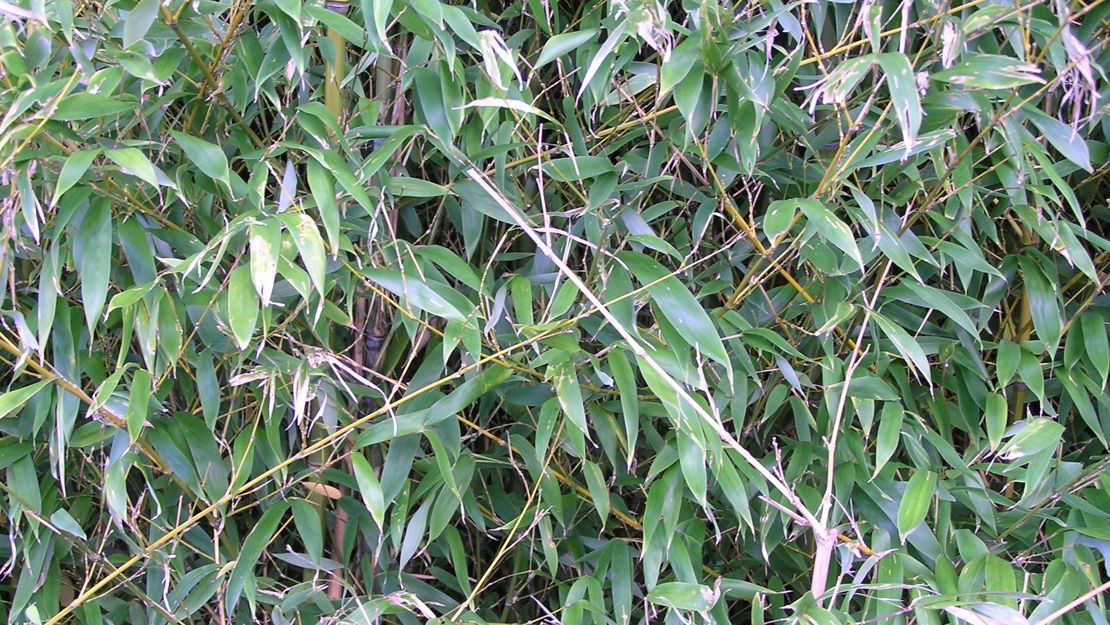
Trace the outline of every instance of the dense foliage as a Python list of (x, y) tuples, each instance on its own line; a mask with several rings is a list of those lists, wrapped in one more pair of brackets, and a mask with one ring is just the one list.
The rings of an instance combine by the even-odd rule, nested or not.
[(1099, 0), (650, 2), (359, 0), (2, 0), (0, 34), (0, 347), (6, 365), (0, 397), (0, 616), (9, 623), (546, 623), (568, 625), (731, 623), (1105, 624), (1110, 558), (1108, 276), (1108, 5)]

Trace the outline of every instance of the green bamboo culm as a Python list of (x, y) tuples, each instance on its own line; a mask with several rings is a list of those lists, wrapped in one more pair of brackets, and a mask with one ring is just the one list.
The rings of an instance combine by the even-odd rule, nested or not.
[[(327, 27), (327, 37), (333, 46), (335, 57), (326, 60), (324, 85), (325, 91), (325, 105), (341, 124), (345, 110), (344, 99), (341, 91), (342, 81), (346, 71), (347, 41), (335, 27)], [(324, 4), (328, 10), (345, 16), (349, 9), (349, 2), (345, 0), (330, 0)]]
[[(336, 28), (329, 26), (326, 31), (334, 56), (325, 53), (325, 69), (323, 86), (325, 106), (342, 128), (345, 120), (346, 106), (342, 85), (342, 81), (346, 71), (347, 41)], [(317, 509), (320, 520), (320, 527), (324, 528), (323, 537), (325, 544), (327, 536), (332, 536), (335, 544), (331, 545), (336, 552), (341, 550), (342, 531), (328, 531), (334, 528), (338, 529), (343, 523), (340, 519), (343, 511), (335, 510), (336, 514), (328, 515), (330, 502), (325, 490), (317, 489), (309, 493), (307, 499)], [(329, 434), (327, 426), (319, 419), (315, 419), (310, 426), (308, 440), (309, 445), (316, 445)], [(322, 447), (307, 459), (308, 465), (319, 470), (323, 469), (334, 450), (328, 447)], [(349, 11), (349, 2), (342, 0), (330, 0), (324, 4), (326, 9), (344, 16)], [(340, 590), (343, 578), (342, 572), (333, 571), (328, 595), (334, 597)], [(315, 578), (316, 572), (307, 568), (303, 573), (306, 581)], [(332, 397), (325, 396), (323, 401), (333, 401)]]

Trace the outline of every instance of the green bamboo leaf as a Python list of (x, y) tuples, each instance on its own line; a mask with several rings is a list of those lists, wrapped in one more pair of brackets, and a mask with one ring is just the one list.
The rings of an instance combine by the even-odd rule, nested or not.
[[(296, 144), (290, 145), (302, 150), (307, 153), (327, 170), (347, 193), (364, 209), (371, 212), (375, 211), (375, 205), (366, 192), (364, 180), (371, 175), (375, 170), (368, 166), (364, 167), (360, 170), (363, 180), (361, 180), (353, 174), (350, 166), (338, 153), (331, 151), (323, 151)], [(416, 130), (410, 126), (399, 130), (398, 134), (410, 136)], [(370, 159), (375, 158), (372, 154)]]
[(897, 523), (900, 541), (905, 542), (907, 535), (924, 521), (935, 496), (937, 484), (937, 474), (931, 471), (915, 471), (907, 484), (898, 508)]
[(853, 235), (849, 227), (826, 207), (822, 202), (812, 199), (799, 199), (794, 200), (805, 215), (810, 224), (827, 240), (857, 262), (861, 269), (863, 268), (863, 260)]
[(633, 370), (627, 356), (623, 350), (615, 349), (610, 352), (607, 358), (611, 372), (620, 393), (621, 411), (625, 434), (626, 460), (631, 464), (635, 456), (637, 442), (640, 430), (640, 406), (637, 396), (637, 387)]
[(58, 509), (51, 515), (50, 520), (53, 525), (59, 529), (84, 541), (87, 537), (80, 525), (72, 516), (69, 512), (64, 509)]
[(615, 541), (611, 543), (614, 550), (612, 558), (613, 581), (612, 585), (613, 591), (612, 595), (613, 613), (617, 625), (627, 625), (631, 622), (634, 599), (633, 590), (634, 571), (632, 549), (622, 541)]
[(1051, 280), (1042, 270), (1039, 264), (1032, 259), (1022, 256), (1019, 260), (1024, 281), (1026, 295), (1032, 316), (1034, 330), (1039, 338), (1048, 344), (1050, 350), (1054, 350), (1060, 341), (1062, 333), (1062, 324), (1061, 315), (1057, 300), (1056, 288)]
[(660, 81), (659, 92), (664, 95), (685, 79), (700, 56), (700, 38), (691, 35), (677, 45), (667, 60), (663, 62), (660, 72)]
[(52, 380), (44, 380), (22, 388), (7, 392), (0, 396), (0, 418), (4, 418), (19, 408), (44, 387), (50, 384)]
[(56, 314), (61, 271), (57, 244), (43, 255), (43, 261), (39, 276), (36, 315), (38, 326), (38, 343), (41, 350), (45, 349), (55, 320)]
[(173, 131), (171, 133), (190, 161), (198, 167), (205, 175), (230, 187), (230, 178), (228, 161), (222, 149), (216, 145), (184, 133)]
[[(460, 385), (445, 397), (441, 397), (429, 407), (401, 414), (391, 419), (374, 424), (358, 436), (355, 443), (355, 449), (371, 444), (393, 440), (406, 435), (422, 432), (456, 415), (480, 397), (503, 382), (512, 372), (508, 369), (496, 366), (485, 369), (482, 373)], [(388, 466), (383, 469), (383, 491), (388, 494), (389, 490), (385, 485)]]
[(127, 112), (134, 112), (138, 105), (128, 97), (110, 97), (106, 95), (83, 92), (68, 95), (60, 102), (50, 117), (55, 121), (75, 121), (117, 115)]
[(574, 182), (597, 177), (612, 172), (614, 168), (609, 159), (604, 156), (577, 156), (572, 157), (552, 159), (543, 163), (542, 168), (543, 172), (550, 177), (561, 182)]
[(363, 20), (368, 33), (373, 33), (372, 41), (378, 49), (387, 52), (391, 52), (385, 28), (389, 27), (389, 19), (393, 4), (393, 0), (361, 0)]
[(157, 278), (157, 271), (149, 234), (148, 230), (140, 223), (138, 219), (133, 216), (118, 224), (117, 228), (119, 237), (133, 280), (136, 284), (151, 283)]
[(392, 131), (369, 156), (361, 169), (362, 175), (368, 177), (372, 176), (382, 169), (385, 165), (395, 154), (397, 150), (419, 130), (419, 126), (409, 125), (399, 127)]
[(581, 388), (578, 379), (578, 374), (573, 364), (567, 359), (557, 365), (553, 365), (553, 379), (559, 403), (564, 413), (578, 431), (584, 436), (589, 437), (589, 431), (586, 420), (586, 416)]
[(409, 0), (409, 5), (432, 25), (439, 29), (443, 29), (443, 13), (442, 4), (437, 0)]
[(703, 612), (707, 611), (714, 606), (719, 598), (719, 593), (713, 589), (703, 585), (683, 582), (667, 582), (656, 585), (647, 596), (648, 601), (657, 605), (676, 609)]
[(80, 252), (78, 270), (81, 280), (81, 294), (84, 307), (86, 324), (91, 331), (95, 331), (107, 298), (113, 248), (112, 241), (112, 216), (110, 203), (106, 199), (95, 202), (89, 209), (80, 229)]
[(1021, 348), (1015, 343), (1005, 340), (999, 343), (996, 353), (996, 378), (1000, 388), (1006, 387), (1013, 378), (1019, 367), (1021, 359)]
[(220, 400), (220, 388), (213, 361), (211, 351), (206, 350), (198, 353), (193, 361), (198, 394), (200, 398), (202, 412), (207, 425), (211, 429), (214, 425), (219, 412)]
[(1051, 145), (1072, 162), (1089, 172), (1093, 172), (1089, 148), (1076, 128), (1067, 125), (1035, 108), (1030, 107), (1024, 110), (1031, 121), (1041, 132)]
[(609, 516), (610, 508), (610, 493), (606, 482), (599, 467), (594, 463), (588, 460), (583, 460), (583, 471), (585, 476), (588, 489), (596, 510), (603, 524), (605, 523)]
[(278, 267), (278, 262), (281, 252), (281, 222), (275, 219), (267, 219), (263, 221), (251, 224), (249, 232), (250, 268), (250, 278), (262, 305), (269, 306)]
[(285, 226), (292, 238), (314, 287), (322, 294), (325, 292), (326, 257), (323, 240), (315, 223), (309, 216), (301, 212), (279, 214), (277, 217)]
[(303, 7), (304, 12), (313, 18), (318, 20), (336, 32), (348, 42), (360, 47), (364, 47), (367, 37), (364, 29), (341, 13), (324, 6), (311, 5), (306, 3)]
[(554, 36), (547, 40), (533, 67), (535, 71), (561, 57), (580, 48), (585, 44), (594, 40), (597, 35), (597, 29), (587, 29)]
[(361, 497), (375, 523), (381, 528), (384, 526), (386, 505), (384, 499), (380, 483), (373, 469), (365, 457), (359, 452), (351, 453), (351, 460)]
[(877, 313), (871, 314), (882, 330), (895, 346), (899, 353), (907, 362), (911, 364), (921, 377), (925, 379), (927, 384), (932, 385), (931, 371), (927, 357), (921, 346), (903, 328), (892, 321)]
[(1007, 404), (1005, 398), (1001, 395), (997, 393), (992, 393), (987, 395), (985, 403), (984, 417), (988, 438), (992, 451), (997, 450), (1002, 440), (1007, 422)]
[(144, 39), (157, 16), (160, 5), (160, 0), (140, 0), (128, 14), (124, 22), (122, 44), (123, 48), (129, 48), (133, 44)]
[(714, 475), (720, 486), (722, 493), (729, 503), (737, 517), (745, 523), (749, 529), (755, 530), (755, 525), (751, 513), (751, 509), (748, 498), (747, 488), (744, 481), (728, 456), (722, 456)]
[(56, 205), (66, 191), (72, 188), (84, 175), (95, 158), (100, 154), (101, 150), (97, 149), (76, 151), (68, 156), (62, 168), (50, 202), (51, 205)]
[(1039, 357), (1027, 350), (1022, 350), (1018, 369), (1019, 377), (1033, 393), (1038, 400), (1043, 402), (1045, 400), (1044, 389), (1044, 372)]
[(136, 369), (132, 382), (126, 417), (127, 431), (132, 442), (137, 440), (146, 421), (149, 411), (149, 402), (152, 391), (152, 376), (144, 369)]
[(254, 576), (254, 567), (270, 543), (278, 526), (290, 504), (286, 501), (278, 501), (269, 507), (254, 524), (243, 544), (228, 579), (227, 589), (224, 596), (224, 603), (229, 613), (233, 613), (245, 588)]
[(441, 185), (427, 181), (405, 176), (390, 176), (387, 186), (390, 192), (396, 195), (404, 197), (427, 198), (441, 197), (448, 194), (448, 189)]
[(42, 489), (39, 482), (33, 458), (29, 455), (25, 455), (7, 467), (7, 484), (10, 494), (14, 495), (12, 509), (21, 510), (25, 507), (35, 513), (42, 513)]
[(903, 279), (900, 283), (889, 288), (884, 292), (888, 296), (924, 308), (938, 310), (966, 331), (973, 337), (978, 337), (978, 328), (966, 311), (978, 308), (983, 305), (971, 298), (940, 289), (911, 280)]
[(296, 526), (296, 533), (301, 535), (301, 540), (304, 544), (304, 551), (310, 567), (324, 560), (324, 524), (319, 509), (310, 502), (305, 500), (290, 500), (290, 510), (293, 514), (293, 522)]
[(1108, 339), (1106, 323), (1099, 315), (1087, 312), (1080, 316), (1080, 327), (1084, 341), (1085, 353), (1097, 372), (1097, 379), (1102, 381), (1100, 388), (1105, 389), (1107, 381), (1110, 376), (1110, 343)]
[(107, 313), (110, 314), (115, 310), (132, 306), (142, 300), (153, 288), (157, 284), (154, 282), (150, 282), (121, 291), (113, 296), (109, 302), (107, 308)]
[(703, 507), (707, 506), (708, 502), (706, 498), (707, 488), (706, 453), (705, 442), (698, 433), (693, 431), (694, 427), (701, 429), (697, 421), (692, 421), (687, 424), (689, 428), (677, 428), (676, 439), (680, 464), (684, 480), (696, 501)]
[(798, 209), (798, 202), (795, 200), (779, 200), (771, 203), (764, 217), (763, 224), (763, 230), (769, 241), (774, 242), (779, 236), (787, 231), (795, 216)]
[(250, 346), (252, 337), (255, 330), (259, 314), (259, 298), (252, 285), (250, 271), (248, 267), (241, 265), (233, 270), (228, 286), (228, 308), (229, 322), (233, 336), (240, 349), (245, 350)]
[(183, 340), (180, 322), (177, 314), (176, 301), (163, 289), (161, 303), (158, 308), (157, 322), (158, 326), (158, 346), (164, 357), (167, 364), (174, 365), (181, 354)]
[(1023, 423), (1015, 434), (999, 451), (999, 456), (1008, 461), (1017, 460), (1031, 456), (1056, 446), (1065, 429), (1063, 425), (1047, 418), (1036, 418)]
[(125, 172), (135, 176), (153, 186), (160, 186), (159, 172), (144, 153), (135, 148), (118, 148), (103, 151), (105, 155)]
[(719, 334), (702, 306), (679, 280), (660, 264), (644, 255), (633, 252), (622, 252), (617, 255), (642, 285), (649, 285), (648, 293), (682, 338), (686, 340), (696, 351), (709, 357), (725, 367), (728, 378), (732, 377), (731, 362)]
[(110, 463), (104, 473), (102, 488), (105, 501), (112, 519), (118, 525), (122, 525), (123, 519), (127, 517), (127, 509), (129, 501), (126, 485), (126, 480), (130, 467), (130, 463), (123, 459), (119, 459)]
[(907, 150), (913, 147), (922, 121), (922, 113), (916, 78), (909, 58), (901, 52), (875, 54), (878, 62), (886, 76), (888, 86), (899, 125), (902, 129), (903, 141)]
[(904, 417), (904, 410), (898, 402), (885, 402), (879, 418), (879, 425), (876, 440), (874, 477), (878, 475), (897, 449), (901, 436)]
[(514, 99), (486, 97), (471, 101), (463, 106), (462, 109), (475, 108), (494, 108), (514, 110), (518, 112), (532, 115), (536, 115), (555, 123), (559, 122), (542, 110), (532, 105), (522, 101)]
[(337, 204), (333, 178), (319, 163), (313, 160), (307, 164), (307, 176), (309, 187), (321, 216), (330, 249), (335, 253), (339, 248), (340, 213)]
[(398, 557), (398, 568), (403, 570), (405, 566), (416, 553), (424, 539), (428, 517), (433, 501), (429, 499), (423, 502), (413, 515), (409, 518), (400, 547)]
[(977, 54), (958, 63), (949, 69), (932, 74), (931, 79), (954, 84), (972, 89), (1010, 89), (1032, 83), (1044, 83), (1044, 79), (1040, 77), (1040, 68), (1035, 65), (1022, 62), (1014, 58), (993, 54)]
[(610, 31), (609, 35), (596, 54), (594, 55), (587, 68), (576, 96), (576, 100), (580, 100), (582, 95), (586, 90), (603, 65), (608, 61), (615, 47), (624, 40), (627, 35), (628, 21), (622, 21), (618, 26)]
[(683, 79), (673, 88), (673, 98), (678, 109), (687, 123), (687, 134), (700, 132), (702, 123), (700, 115), (705, 106), (704, 93), (704, 87), (706, 80), (706, 73), (704, 64), (696, 62)]
[(363, 275), (400, 298), (403, 305), (412, 307), (449, 320), (464, 320), (467, 316), (456, 305), (456, 298), (446, 295), (449, 287), (427, 281), (423, 281), (414, 276), (409, 276), (397, 271), (381, 269), (365, 269)]

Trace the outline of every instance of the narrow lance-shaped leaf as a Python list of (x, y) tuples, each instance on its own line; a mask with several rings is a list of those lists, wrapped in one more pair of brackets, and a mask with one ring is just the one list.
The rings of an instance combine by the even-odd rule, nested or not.
[(4, 418), (19, 408), (44, 387), (51, 383), (51, 380), (43, 380), (28, 386), (7, 392), (0, 396), (0, 418)]
[(56, 205), (65, 192), (72, 188), (84, 176), (91, 164), (100, 153), (98, 149), (76, 151), (69, 155), (62, 167), (50, 204)]
[(986, 396), (984, 415), (986, 430), (992, 451), (997, 449), (1002, 439), (1005, 430), (1007, 419), (1007, 406), (1005, 398), (1001, 395), (996, 393), (992, 393)]
[(153, 186), (159, 186), (158, 172), (147, 156), (141, 151), (135, 148), (118, 148), (105, 150), (104, 154), (126, 172), (137, 177)]
[(533, 67), (537, 70), (549, 63), (577, 49), (596, 38), (597, 32), (595, 28), (578, 31), (557, 35), (548, 39), (543, 48)]
[(1080, 325), (1086, 349), (1085, 353), (1097, 372), (1097, 379), (1102, 380), (1100, 388), (1105, 389), (1110, 373), (1110, 340), (1108, 340), (1106, 323), (1098, 314), (1086, 313), (1080, 317)]
[(589, 436), (582, 393), (575, 368), (569, 361), (565, 361), (562, 365), (555, 368), (554, 381), (557, 395), (560, 405), (574, 427), (587, 437)]
[(385, 512), (386, 506), (383, 496), (381, 486), (373, 469), (363, 454), (355, 451), (350, 457), (361, 497), (375, 523), (381, 528), (385, 521)]
[(91, 330), (95, 330), (106, 301), (111, 267), (112, 245), (112, 230), (111, 205), (106, 199), (94, 203), (90, 208), (81, 227), (81, 256), (78, 269), (81, 277), (81, 292), (84, 305), (86, 323)]
[(250, 531), (240, 550), (234, 566), (228, 577), (228, 585), (224, 596), (225, 604), (229, 612), (234, 612), (242, 593), (253, 573), (254, 567), (271, 541), (278, 526), (290, 503), (280, 501), (275, 503), (264, 512)]
[(863, 268), (863, 261), (857, 244), (850, 228), (827, 208), (822, 202), (812, 199), (801, 199), (796, 201), (798, 207), (802, 210), (810, 224), (827, 240), (857, 262), (861, 269)]
[(251, 224), (249, 232), (250, 270), (251, 281), (263, 306), (269, 305), (278, 267), (278, 261), (281, 251), (281, 223), (275, 219), (268, 219), (258, 223)]
[(225, 154), (218, 146), (198, 138), (174, 130), (172, 134), (186, 155), (205, 175), (230, 187), (229, 165)]
[(312, 160), (307, 163), (307, 176), (309, 187), (317, 206), (327, 236), (329, 248), (336, 254), (339, 246), (340, 213), (336, 200), (334, 181), (328, 172), (316, 161)]
[(765, 234), (770, 242), (774, 242), (780, 235), (787, 231), (797, 211), (797, 202), (793, 200), (778, 200), (771, 203), (768, 208), (763, 221), (763, 229)]
[(160, 4), (160, 0), (140, 0), (129, 13), (124, 23), (123, 36), (123, 47), (128, 48), (145, 37), (156, 18)]
[(607, 359), (612, 374), (620, 394), (621, 410), (625, 433), (626, 453), (626, 458), (630, 464), (635, 455), (640, 428), (639, 417), (639, 403), (637, 395), (637, 388), (633, 371), (627, 356), (622, 350), (616, 349), (611, 351)]
[(879, 63), (885, 73), (893, 104), (907, 152), (913, 147), (922, 122), (922, 113), (916, 78), (911, 64), (906, 55), (900, 52), (876, 54)]
[(1044, 273), (1039, 264), (1032, 259), (1023, 256), (1019, 258), (1026, 291), (1026, 295), (1032, 318), (1034, 329), (1039, 337), (1054, 350), (1060, 341), (1062, 330), (1062, 323), (1054, 285)]
[(143, 427), (146, 422), (149, 410), (149, 401), (152, 390), (152, 378), (149, 372), (141, 368), (136, 370), (132, 382), (126, 420), (128, 433), (132, 441), (137, 440)]
[(696, 350), (724, 366), (728, 377), (732, 376), (731, 362), (716, 328), (702, 306), (683, 284), (659, 263), (644, 255), (632, 252), (621, 252), (618, 256), (642, 285), (652, 285), (647, 289), (653, 300), (683, 338)]
[(1010, 89), (1032, 83), (1043, 83), (1044, 79), (1040, 77), (1040, 69), (1035, 65), (1024, 63), (1014, 58), (992, 54), (978, 54), (960, 62), (949, 69), (933, 74), (931, 79), (951, 83), (973, 89)]
[(998, 452), (1003, 459), (1010, 461), (1017, 460), (1031, 456), (1056, 446), (1065, 429), (1063, 425), (1047, 418), (1034, 418), (1023, 424), (1017, 432)]
[(874, 475), (877, 476), (898, 448), (898, 444), (901, 437), (904, 414), (903, 407), (896, 402), (885, 402), (881, 414), (880, 412), (878, 431), (876, 436), (875, 463)]
[(599, 467), (594, 463), (588, 460), (583, 460), (583, 470), (590, 495), (599, 516), (603, 523), (608, 519), (610, 508), (610, 498), (609, 489)]
[(663, 606), (677, 609), (703, 612), (708, 610), (717, 602), (719, 595), (716, 591), (704, 585), (682, 582), (665, 582), (657, 585), (647, 596), (647, 600), (652, 603)]
[(252, 285), (250, 271), (248, 267), (241, 265), (233, 270), (228, 286), (228, 314), (233, 335), (240, 349), (247, 349), (250, 344), (257, 322), (259, 314), (259, 298)]
[(927, 384), (932, 385), (931, 372), (927, 356), (919, 343), (900, 326), (877, 313), (872, 313), (873, 319), (878, 323), (882, 330), (896, 347), (900, 355), (913, 366), (920, 376), (924, 378)]
[(900, 539), (904, 542), (908, 534), (924, 521), (934, 498), (937, 484), (937, 474), (931, 471), (915, 471), (907, 484), (898, 508), (897, 523)]
[(315, 223), (307, 214), (299, 212), (281, 214), (277, 217), (284, 223), (294, 242), (300, 254), (305, 268), (315, 287), (319, 292), (323, 293), (325, 289), (326, 256), (323, 241)]

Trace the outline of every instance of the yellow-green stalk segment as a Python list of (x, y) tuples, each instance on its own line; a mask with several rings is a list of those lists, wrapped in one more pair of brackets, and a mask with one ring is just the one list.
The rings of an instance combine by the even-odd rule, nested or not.
[[(345, 120), (345, 103), (342, 90), (342, 83), (346, 70), (346, 41), (336, 29), (329, 27), (326, 33), (327, 39), (331, 45), (330, 53), (323, 54), (325, 62), (325, 74), (323, 84), (325, 106), (331, 113), (341, 129)], [(342, 547), (340, 543), (346, 520), (338, 509), (332, 520), (327, 517), (328, 498), (323, 489), (312, 489), (308, 495), (308, 500), (317, 509), (321, 521), (320, 526), (325, 534), (332, 533), (332, 542), (333, 556), (342, 557)], [(318, 419), (313, 421), (308, 432), (309, 444), (315, 444), (328, 436), (326, 425)], [(307, 458), (308, 465), (314, 469), (323, 469), (327, 464), (330, 449), (323, 447)], [(332, 573), (328, 591), (329, 598), (337, 599), (341, 594), (343, 585), (340, 570)], [(344, 15), (348, 12), (349, 4), (348, 0), (330, 0), (324, 4), (328, 10)], [(306, 581), (313, 578), (316, 573), (306, 569), (305, 574)]]

